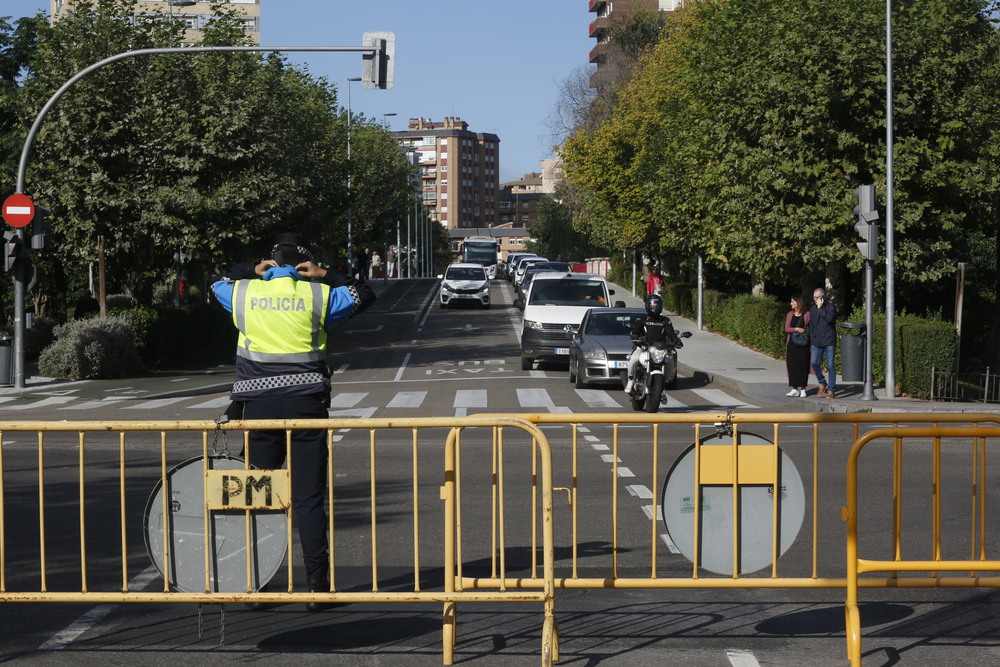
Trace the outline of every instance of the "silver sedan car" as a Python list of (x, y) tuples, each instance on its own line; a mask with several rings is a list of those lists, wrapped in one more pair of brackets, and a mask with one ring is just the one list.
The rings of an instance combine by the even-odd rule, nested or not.
[[(628, 360), (633, 348), (630, 337), (631, 326), (634, 320), (646, 314), (644, 309), (632, 308), (593, 308), (585, 313), (579, 329), (573, 336), (569, 349), (569, 379), (578, 389), (593, 383), (621, 385), (621, 373), (627, 369)], [(676, 372), (673, 377), (665, 377), (665, 387), (671, 389), (676, 387)], [(676, 363), (671, 366), (676, 370)]]

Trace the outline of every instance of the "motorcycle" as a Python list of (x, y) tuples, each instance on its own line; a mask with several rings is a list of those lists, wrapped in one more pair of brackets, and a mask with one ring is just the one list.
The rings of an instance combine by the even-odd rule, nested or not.
[[(632, 407), (635, 411), (657, 412), (662, 401), (665, 402), (666, 397), (664, 391), (668, 383), (666, 378), (670, 378), (670, 388), (676, 387), (676, 349), (684, 346), (680, 338), (689, 338), (693, 334), (684, 331), (673, 343), (658, 341), (651, 344), (636, 343), (642, 349), (635, 370), (635, 379), (629, 395)], [(622, 370), (621, 377), (623, 387), (627, 386), (628, 378), (628, 370)]]

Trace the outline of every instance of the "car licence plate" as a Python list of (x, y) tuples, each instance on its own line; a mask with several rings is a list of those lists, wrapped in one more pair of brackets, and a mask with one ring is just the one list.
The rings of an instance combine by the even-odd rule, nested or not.
[(554, 353), (557, 355), (569, 355), (569, 348), (555, 348)]
[(608, 367), (612, 369), (624, 369), (628, 367), (628, 361), (608, 361)]

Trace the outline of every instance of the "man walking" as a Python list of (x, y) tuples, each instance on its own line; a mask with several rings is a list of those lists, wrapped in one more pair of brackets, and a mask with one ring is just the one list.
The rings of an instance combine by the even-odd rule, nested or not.
[[(836, 330), (837, 308), (833, 303), (827, 300), (825, 290), (821, 288), (816, 288), (813, 293), (813, 304), (809, 312), (809, 332), (811, 347), (811, 366), (819, 384), (817, 397), (835, 398), (836, 384), (835, 355), (836, 349)], [(825, 378), (820, 364), (825, 356), (829, 379)]]

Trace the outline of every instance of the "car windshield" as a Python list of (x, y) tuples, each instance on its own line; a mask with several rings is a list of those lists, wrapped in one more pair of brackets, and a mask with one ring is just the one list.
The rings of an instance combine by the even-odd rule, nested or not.
[(446, 276), (446, 279), (451, 280), (486, 280), (484, 269), (471, 267), (453, 267), (448, 269)]
[(587, 306), (599, 306), (606, 305), (603, 283), (599, 281), (560, 280), (536, 280), (532, 282), (530, 305)]
[(599, 335), (614, 336), (621, 335), (626, 336), (630, 334), (631, 326), (632, 322), (637, 315), (618, 313), (601, 313), (591, 312), (584, 330), (585, 335)]

